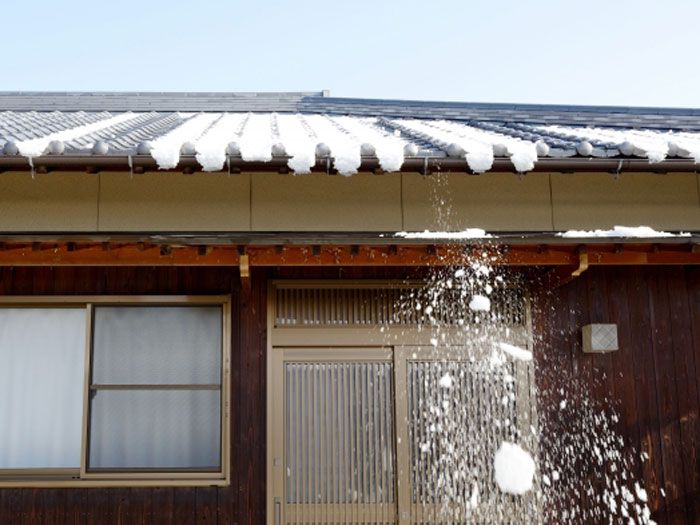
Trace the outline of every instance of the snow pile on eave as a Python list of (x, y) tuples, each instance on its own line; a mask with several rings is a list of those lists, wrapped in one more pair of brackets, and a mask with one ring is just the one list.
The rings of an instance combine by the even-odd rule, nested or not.
[(503, 441), (495, 455), (494, 460), (495, 480), (501, 491), (511, 494), (518, 495), (523, 495), (532, 489), (535, 470), (535, 462), (530, 454), (517, 444)]
[(628, 227), (630, 226), (614, 226), (613, 230), (591, 230), (587, 231), (581, 230), (571, 230), (564, 232), (557, 233), (557, 236), (565, 238), (657, 238), (680, 237), (689, 237), (690, 233), (683, 232), (676, 234), (663, 231), (658, 231), (646, 226)]
[(470, 169), (476, 173), (481, 173), (491, 169), (495, 150), (508, 155), (517, 172), (527, 172), (533, 169), (538, 158), (537, 153), (537, 147), (535, 143), (506, 135), (477, 128), (456, 122), (441, 120), (428, 121), (411, 119), (392, 121), (397, 125), (406, 127), (424, 136), (438, 145), (452, 156), (460, 156), (466, 159)]
[(241, 133), (239, 144), (242, 160), (248, 162), (268, 162), (272, 160), (272, 145), (271, 114), (257, 114), (249, 113), (245, 124)]
[(340, 175), (347, 176), (356, 174), (361, 164), (361, 142), (355, 137), (336, 122), (330, 117), (323, 115), (306, 115), (305, 120), (315, 135), (330, 148), (330, 154), (333, 158), (333, 165)]
[(179, 163), (181, 148), (184, 143), (189, 142), (195, 143), (200, 137), (221, 115), (207, 113), (194, 115), (176, 128), (155, 140), (152, 145), (151, 155), (158, 165), (159, 169), (171, 169), (176, 167)]
[(60, 131), (41, 137), (15, 142), (20, 154), (30, 158), (40, 156), (45, 152), (50, 142), (55, 141), (59, 141), (66, 142), (93, 133), (138, 117), (138, 114), (128, 112), (91, 123)]
[(277, 117), (277, 126), (280, 140), (289, 158), (287, 164), (296, 174), (306, 174), (311, 172), (311, 168), (316, 164), (316, 146), (319, 141), (314, 135), (312, 131), (304, 126), (306, 122), (303, 116), (299, 114), (292, 115), (284, 114), (279, 114)]
[(493, 153), (493, 149), (501, 150), (505, 150), (517, 172), (527, 172), (534, 169), (535, 164), (538, 159), (536, 143), (496, 132), (484, 130), (456, 122), (448, 121), (439, 121), (435, 123), (451, 134), (460, 135), (467, 134), (471, 139), (480, 141), (489, 145)]
[(700, 163), (700, 133), (671, 132), (652, 130), (637, 130), (633, 129), (623, 130), (603, 128), (594, 128), (551, 125), (553, 126), (537, 126), (540, 131), (562, 134), (575, 140), (581, 139), (598, 141), (615, 145), (623, 155), (634, 155), (647, 158), (651, 164), (665, 160), (669, 155), (693, 158), (696, 163)]
[[(427, 121), (414, 119), (402, 120), (393, 121), (397, 126), (406, 128), (421, 135), (430, 137), (430, 141), (437, 145), (446, 152), (465, 158), (470, 169), (475, 173), (482, 173), (491, 169), (494, 161), (493, 149), (491, 144), (471, 136), (465, 128), (463, 133), (456, 133), (443, 129), (442, 125), (447, 123), (443, 121)], [(450, 147), (457, 147), (459, 151), (450, 151)]]
[(387, 133), (383, 133), (373, 125), (376, 123), (377, 118), (357, 118), (345, 116), (343, 117), (331, 117), (336, 122), (355, 137), (362, 144), (367, 144), (374, 148), (376, 156), (379, 162), (380, 166), (384, 171), (391, 172), (399, 171), (404, 161), (404, 148), (407, 142), (402, 140), (399, 135), (392, 135)]
[(482, 229), (478, 228), (469, 228), (464, 230), (452, 232), (442, 231), (433, 231), (425, 230), (422, 232), (411, 232), (403, 231), (395, 233), (394, 236), (409, 239), (423, 239), (446, 240), (456, 240), (479, 239), (492, 238), (493, 236)]
[(226, 152), (228, 144), (237, 137), (237, 132), (241, 125), (244, 115), (237, 113), (227, 113), (220, 117), (201, 137), (195, 144), (196, 154), (196, 159), (202, 167), (203, 171), (218, 171), (222, 169), (226, 161)]
[(694, 162), (700, 164), (700, 133), (677, 132), (668, 134), (670, 148), (674, 153), (684, 157), (693, 158)]

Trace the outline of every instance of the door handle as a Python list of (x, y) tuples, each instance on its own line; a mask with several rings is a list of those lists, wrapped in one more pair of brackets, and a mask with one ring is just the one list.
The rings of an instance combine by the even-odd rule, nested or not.
[(281, 525), (281, 502), (279, 497), (275, 497), (274, 500), (274, 524), (277, 525)]

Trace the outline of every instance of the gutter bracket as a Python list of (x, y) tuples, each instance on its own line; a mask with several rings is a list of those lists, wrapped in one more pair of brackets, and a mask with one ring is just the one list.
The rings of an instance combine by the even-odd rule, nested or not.
[(250, 288), (250, 272), (249, 255), (245, 254), (241, 254), (239, 257), (239, 270), (242, 287), (247, 290), (251, 289)]
[(615, 180), (618, 180), (620, 175), (622, 171), (623, 165), (623, 160), (619, 160), (618, 163), (617, 167), (615, 171)]
[(588, 253), (585, 246), (579, 246), (578, 253), (579, 262), (578, 266), (570, 265), (556, 267), (542, 275), (542, 283), (546, 289), (556, 289), (569, 283), (578, 277), (588, 269), (589, 263)]
[(589, 259), (587, 250), (585, 246), (581, 246), (578, 251), (579, 265), (577, 269), (572, 272), (571, 276), (575, 278), (580, 276), (584, 272), (588, 269), (589, 265)]

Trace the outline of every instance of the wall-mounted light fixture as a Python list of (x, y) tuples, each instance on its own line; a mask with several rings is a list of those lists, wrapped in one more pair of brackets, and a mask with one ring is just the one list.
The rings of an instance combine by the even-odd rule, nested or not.
[(604, 353), (618, 350), (617, 324), (589, 324), (582, 327), (583, 349), (583, 353)]

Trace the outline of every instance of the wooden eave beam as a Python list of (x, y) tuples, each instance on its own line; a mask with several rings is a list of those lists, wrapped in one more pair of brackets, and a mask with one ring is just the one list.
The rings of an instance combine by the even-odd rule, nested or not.
[[(247, 258), (248, 266), (435, 266), (458, 265), (486, 254), (494, 265), (517, 266), (566, 266), (580, 269), (582, 247), (577, 245), (548, 245), (544, 250), (541, 245), (496, 246), (414, 245), (246, 245), (243, 253), (238, 245), (211, 245), (204, 248), (195, 245), (149, 244), (141, 242), (104, 242), (82, 243), (74, 242), (60, 242), (4, 243), (0, 252), (0, 266), (240, 266), (242, 254)], [(610, 265), (700, 265), (700, 253), (690, 245), (660, 245), (642, 244), (626, 245), (622, 251), (613, 244), (591, 244), (584, 247), (589, 266)]]

